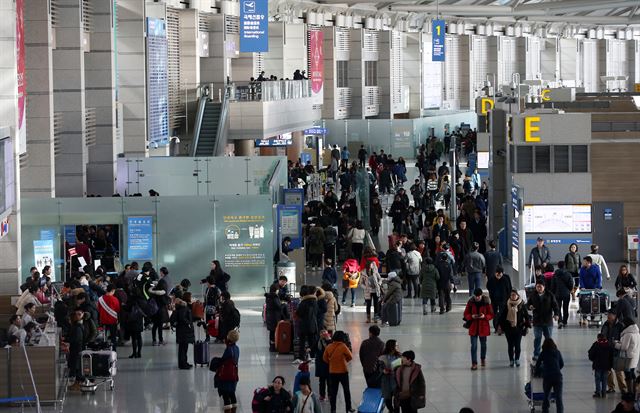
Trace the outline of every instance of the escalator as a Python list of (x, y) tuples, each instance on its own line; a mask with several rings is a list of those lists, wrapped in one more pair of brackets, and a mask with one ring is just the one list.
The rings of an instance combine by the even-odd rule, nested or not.
[(191, 156), (199, 157), (214, 156), (220, 155), (226, 145), (226, 129), (228, 106), (228, 95), (226, 92), (222, 102), (216, 102), (205, 96), (201, 97), (200, 99), (194, 132), (193, 143), (191, 151)]

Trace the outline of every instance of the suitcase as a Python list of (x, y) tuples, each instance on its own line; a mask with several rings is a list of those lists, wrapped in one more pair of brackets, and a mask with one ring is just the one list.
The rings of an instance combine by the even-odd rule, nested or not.
[(584, 290), (579, 292), (579, 310), (581, 314), (586, 315), (591, 313), (592, 307), (591, 298), (592, 300), (592, 291), (584, 291)]
[(209, 343), (205, 341), (197, 340), (194, 344), (194, 364), (202, 366), (208, 366), (210, 361), (209, 352)]
[(117, 353), (110, 350), (103, 350), (97, 351), (89, 350), (81, 351), (81, 363), (83, 376), (95, 378), (110, 378), (116, 376), (116, 369)]
[(205, 307), (203, 303), (198, 301), (197, 301), (192, 304), (192, 317), (194, 321), (200, 320), (204, 320), (205, 318)]
[(387, 311), (387, 321), (390, 326), (396, 326), (400, 324), (402, 320), (402, 299), (401, 301), (392, 306), (388, 306)]
[(377, 388), (366, 388), (363, 393), (362, 399), (358, 407), (358, 413), (382, 413), (384, 406), (384, 398), (383, 400), (381, 389)]
[(288, 320), (281, 320), (277, 325), (275, 335), (275, 341), (276, 351), (281, 354), (287, 354), (291, 352), (293, 339), (292, 338), (292, 322)]

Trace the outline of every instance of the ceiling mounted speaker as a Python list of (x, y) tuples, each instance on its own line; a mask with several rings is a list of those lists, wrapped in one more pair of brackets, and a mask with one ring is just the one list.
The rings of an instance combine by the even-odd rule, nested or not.
[(475, 28), (475, 33), (478, 35), (485, 35), (486, 33), (486, 26), (482, 24), (477, 24)]
[(337, 26), (344, 27), (346, 22), (346, 19), (344, 15), (336, 15), (335, 25)]
[(458, 24), (454, 22), (447, 24), (447, 33), (450, 34), (457, 34), (458, 30)]

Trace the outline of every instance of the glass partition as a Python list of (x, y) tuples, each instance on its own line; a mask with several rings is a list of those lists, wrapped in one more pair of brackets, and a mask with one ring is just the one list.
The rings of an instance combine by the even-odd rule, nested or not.
[(226, 196), (153, 197), (22, 199), (22, 244), (23, 280), (28, 274), (29, 268), (35, 265), (34, 242), (44, 238), (53, 240), (56, 278), (62, 281), (67, 270), (63, 264), (65, 250), (64, 225), (119, 225), (120, 262), (124, 265), (129, 262), (128, 249), (130, 229), (128, 217), (151, 218), (152, 225), (149, 230), (148, 238), (153, 257), (151, 261), (157, 269), (165, 265), (170, 271), (171, 281), (175, 284), (184, 278), (190, 279), (195, 288), (209, 273), (211, 261), (217, 259), (231, 276), (230, 289), (233, 294), (248, 294), (263, 293), (262, 287), (268, 284), (273, 276), (273, 204), (270, 195)]
[(281, 100), (306, 98), (311, 96), (310, 82), (307, 78), (303, 80), (255, 81), (247, 84), (234, 83), (233, 87), (234, 89), (232, 95), (236, 101), (276, 101)]

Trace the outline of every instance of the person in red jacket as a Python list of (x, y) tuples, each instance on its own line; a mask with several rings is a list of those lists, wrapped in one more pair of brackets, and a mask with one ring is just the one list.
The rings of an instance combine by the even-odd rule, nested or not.
[(98, 303), (99, 319), (100, 323), (105, 329), (109, 331), (109, 336), (112, 343), (112, 348), (115, 352), (118, 340), (118, 315), (120, 311), (120, 303), (118, 299), (114, 294), (116, 289), (114, 285), (110, 284), (107, 288), (107, 292), (98, 299)]
[(467, 303), (464, 313), (465, 327), (468, 328), (471, 344), (471, 353), (472, 365), (471, 370), (477, 370), (477, 344), (479, 338), (481, 349), (481, 366), (484, 367), (485, 363), (487, 348), (487, 338), (490, 334), (491, 329), (489, 321), (493, 319), (494, 314), (489, 299), (484, 296), (481, 288), (476, 288), (473, 292), (473, 297), (471, 297)]

